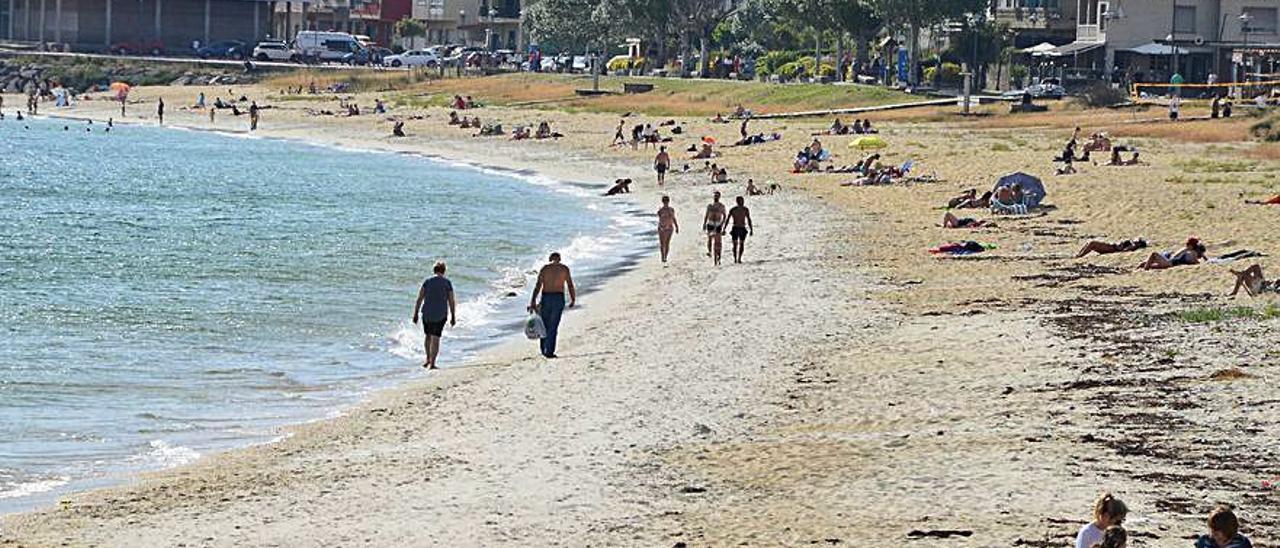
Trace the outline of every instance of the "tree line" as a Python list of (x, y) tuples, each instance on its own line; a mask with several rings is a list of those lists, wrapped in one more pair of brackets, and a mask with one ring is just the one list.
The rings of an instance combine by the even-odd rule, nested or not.
[[(912, 66), (916, 66), (921, 31), (949, 21), (963, 29), (955, 49), (979, 41), (999, 40), (1003, 33), (993, 30), (993, 24), (982, 19), (993, 0), (534, 0), (525, 10), (526, 24), (533, 40), (547, 48), (563, 51), (610, 51), (627, 38), (643, 38), (654, 57), (650, 66), (665, 66), (670, 60), (679, 58), (684, 72), (695, 72), (691, 58), (696, 50), (700, 60), (695, 70), (705, 76), (711, 72), (711, 49), (725, 49), (746, 57), (756, 58), (770, 51), (812, 49), (818, 67), (823, 46), (836, 51), (836, 59), (842, 59), (848, 43), (860, 62), (867, 62), (873, 40), (887, 31), (902, 31), (906, 38)], [(979, 63), (984, 65), (998, 55), (988, 44)]]

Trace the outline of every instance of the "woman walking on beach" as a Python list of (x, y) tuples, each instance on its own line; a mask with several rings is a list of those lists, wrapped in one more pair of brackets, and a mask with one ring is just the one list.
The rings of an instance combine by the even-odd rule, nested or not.
[(420, 288), (413, 312), (413, 323), (417, 324), (421, 315), (425, 338), (424, 347), (426, 354), (426, 360), (422, 367), (428, 369), (437, 369), (436, 363), (445, 322), (449, 321), (450, 326), (456, 325), (456, 301), (451, 282), (445, 276), (446, 266), (444, 262), (437, 262), (433, 267), (434, 275), (424, 281)]
[(657, 212), (658, 222), (658, 231), (661, 261), (665, 264), (668, 260), (671, 240), (674, 233), (678, 233), (679, 228), (674, 209), (669, 205), (670, 199), (667, 195), (661, 198), (662, 206)]

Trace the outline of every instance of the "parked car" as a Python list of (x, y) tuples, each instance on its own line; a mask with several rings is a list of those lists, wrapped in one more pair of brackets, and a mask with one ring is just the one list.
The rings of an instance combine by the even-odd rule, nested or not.
[(350, 65), (367, 65), (374, 62), (374, 51), (368, 48), (360, 47), (343, 55), (340, 62)]
[(372, 63), (378, 65), (382, 65), (387, 58), (391, 56), (396, 55), (394, 51), (388, 48), (376, 46), (370, 48), (372, 53)]
[(294, 52), (284, 41), (265, 41), (257, 44), (252, 53), (252, 57), (259, 61), (290, 61), (294, 56)]
[(200, 58), (207, 59), (215, 58), (224, 59), (244, 59), (249, 51), (244, 41), (234, 40), (223, 40), (206, 45), (198, 49), (196, 53)]
[(1013, 90), (1005, 92), (1003, 96), (1007, 98), (1021, 98), (1025, 93), (1029, 93), (1034, 98), (1038, 98), (1061, 99), (1066, 95), (1066, 91), (1064, 87), (1055, 83), (1039, 83), (1027, 87), (1023, 90)]
[(388, 56), (383, 61), (384, 66), (399, 67), (403, 66), (412, 67), (418, 66), (433, 67), (438, 66), (440, 61), (437, 55), (427, 50), (410, 50), (401, 54)]
[(348, 33), (316, 31), (299, 31), (294, 42), (294, 48), (297, 55), (304, 59), (313, 59), (321, 61), (345, 61), (348, 54), (352, 54), (365, 49), (359, 43), (354, 36)]
[(143, 55), (148, 54), (157, 56), (164, 52), (165, 47), (163, 42), (158, 40), (153, 40), (149, 41), (127, 42), (121, 42), (113, 44), (109, 47), (109, 51), (118, 55)]
[(476, 53), (483, 52), (484, 48), (473, 46), (465, 46), (463, 47), (457, 47), (451, 50), (448, 56), (444, 58), (442, 62), (449, 66), (456, 66), (464, 63)]

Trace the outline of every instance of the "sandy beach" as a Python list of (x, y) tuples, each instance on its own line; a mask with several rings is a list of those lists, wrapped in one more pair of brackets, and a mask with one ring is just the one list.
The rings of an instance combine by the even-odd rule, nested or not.
[[(941, 182), (849, 188), (847, 174), (790, 175), (791, 158), (829, 119), (752, 121), (752, 132), (782, 132), (784, 141), (720, 151), (735, 183), (713, 186), (697, 167), (657, 190), (648, 167), (654, 151), (607, 147), (619, 118), (614, 114), (513, 107), (478, 108), (474, 114), (510, 126), (548, 120), (568, 137), (554, 142), (478, 138), (445, 124), (447, 109), (393, 105), (390, 115), (406, 119), (407, 138), (392, 138), (387, 116), (313, 116), (307, 110), (337, 109), (335, 96), (284, 100), (263, 87), (242, 90), (267, 106), (258, 135), (349, 147), (419, 153), (602, 185), (619, 177), (636, 178), (635, 207), (656, 211), (660, 193), (670, 194), (682, 225), (669, 265), (652, 256), (588, 295), (566, 319), (560, 360), (546, 361), (524, 340), (508, 340), (478, 360), (379, 394), (336, 419), (294, 427), (282, 442), (209, 456), (191, 465), (144, 475), (122, 486), (68, 496), (55, 507), (0, 520), (0, 546), (796, 546), (801, 545), (1068, 546), (1101, 491), (1125, 499), (1134, 546), (1189, 546), (1213, 505), (1234, 503), (1256, 545), (1280, 543), (1277, 399), (1272, 298), (1227, 300), (1232, 270), (1257, 262), (1274, 275), (1280, 237), (1272, 228), (1278, 210), (1244, 203), (1275, 193), (1277, 164), (1267, 146), (1247, 142), (1240, 123), (1184, 121), (1172, 132), (1156, 111), (1103, 113), (1057, 109), (1045, 115), (962, 119), (941, 111), (877, 115), (889, 164), (912, 159)], [(993, 218), (998, 227), (958, 231), (939, 227), (946, 199), (1018, 169), (1044, 178), (1053, 208), (1041, 215)], [(743, 265), (711, 266), (698, 225), (712, 190), (739, 196), (746, 178), (782, 186), (776, 195), (749, 198), (756, 227)], [(1146, 252), (1072, 259), (1085, 240), (1147, 237), (1154, 251), (1173, 249), (1190, 234), (1206, 240), (1211, 257), (1242, 248), (1263, 252), (1262, 259), (1135, 273)], [(1079, 123), (1141, 148), (1145, 165), (1124, 168), (1079, 164), (1079, 174), (1053, 177), (1049, 160)], [(137, 89), (129, 123), (154, 123), (152, 102), (162, 93), (170, 105), (190, 104), (199, 88)], [(703, 135), (734, 142), (738, 126), (669, 115), (687, 130), (671, 147), (674, 156)], [(243, 133), (248, 119), (170, 109), (167, 124)], [(969, 257), (939, 258), (926, 249), (966, 238), (993, 244), (996, 249)], [(60, 114), (105, 120), (119, 107), (90, 100)], [(823, 137), (841, 165), (864, 155), (846, 146), (849, 137)], [(355, 96), (367, 113), (377, 94)], [(1204, 321), (1211, 311), (1232, 311), (1235, 316)]]

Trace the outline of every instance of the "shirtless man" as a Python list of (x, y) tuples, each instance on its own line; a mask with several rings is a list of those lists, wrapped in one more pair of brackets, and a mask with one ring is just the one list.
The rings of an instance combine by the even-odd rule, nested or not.
[(746, 239), (748, 235), (753, 235), (753, 225), (749, 209), (744, 205), (745, 200), (742, 196), (738, 196), (735, 201), (737, 205), (728, 211), (728, 215), (732, 222), (733, 226), (730, 232), (732, 241), (734, 260), (735, 264), (741, 264)]
[[(540, 270), (528, 309), (529, 312), (537, 312), (543, 321), (546, 331), (545, 337), (540, 340), (541, 354), (547, 358), (556, 358), (556, 346), (558, 329), (565, 306), (565, 293), (567, 287), (568, 297), (568, 307), (572, 308), (576, 302), (576, 291), (569, 268), (561, 263), (561, 256), (557, 251), (549, 255), (549, 263)], [(540, 293), (542, 298), (540, 304), (537, 300)]]
[(713, 258), (715, 266), (721, 263), (722, 244), (722, 237), (724, 233), (727, 215), (725, 205), (720, 202), (721, 193), (717, 190), (713, 195), (713, 202), (707, 206), (704, 218), (704, 225), (708, 238), (708, 256)]
[(666, 263), (669, 255), (671, 239), (674, 233), (678, 233), (679, 228), (674, 209), (669, 205), (670, 199), (667, 195), (661, 198), (662, 206), (657, 212), (658, 222), (658, 232), (660, 248), (661, 262)]
[(670, 157), (665, 146), (662, 146), (654, 161), (654, 167), (657, 174), (657, 180), (659, 187), (665, 184), (665, 175), (670, 167)]

